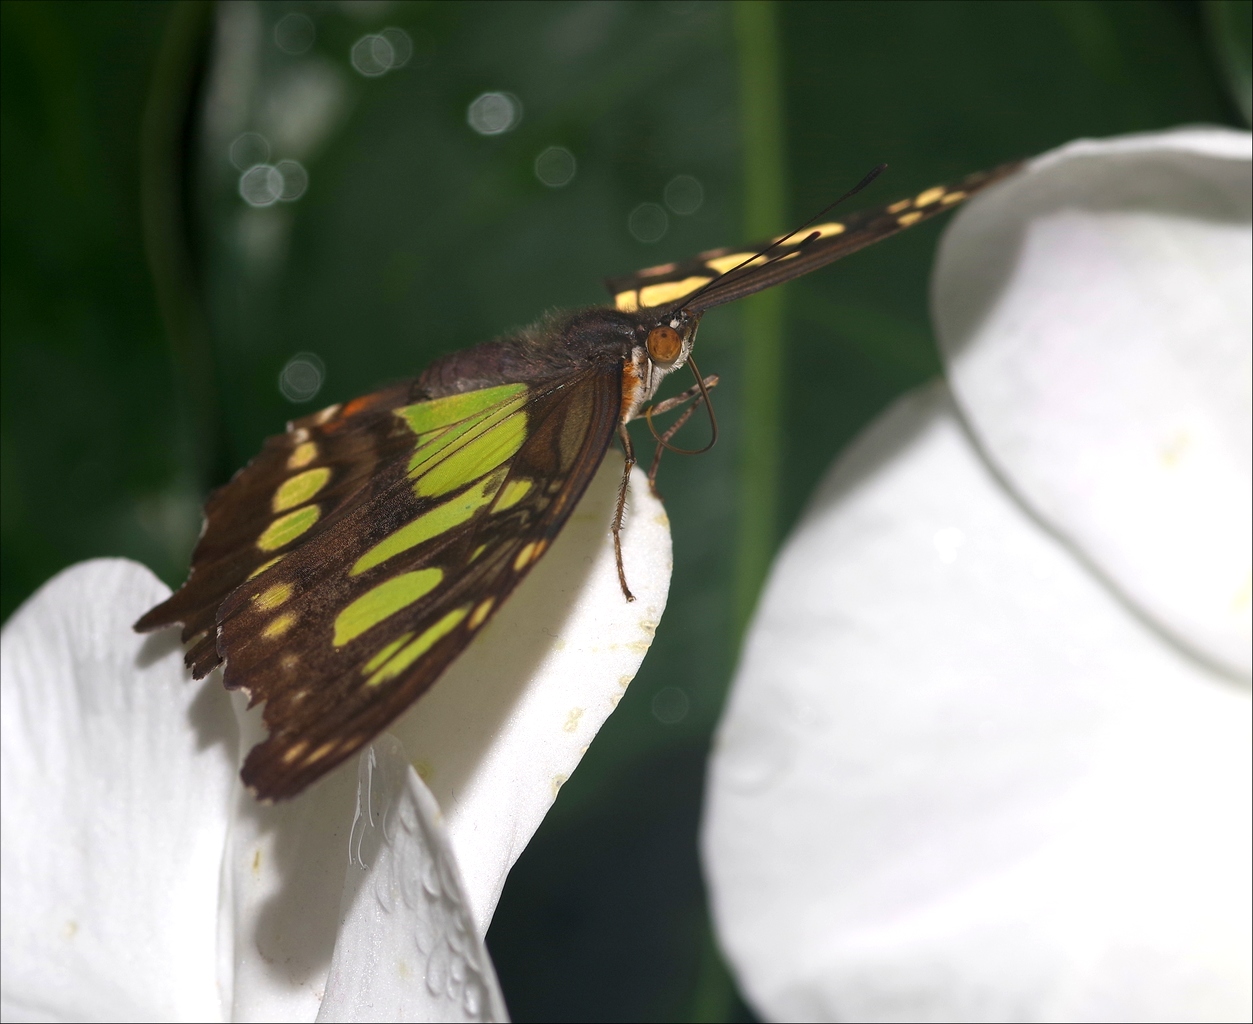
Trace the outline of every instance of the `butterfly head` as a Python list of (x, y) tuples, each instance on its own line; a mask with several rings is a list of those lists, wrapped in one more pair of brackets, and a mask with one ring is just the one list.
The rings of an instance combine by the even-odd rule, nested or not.
[(671, 373), (690, 363), (700, 317), (685, 310), (671, 309), (651, 311), (641, 318), (637, 336), (643, 343), (635, 346), (635, 360), (647, 384), (648, 398), (652, 397), (663, 379)]
[(688, 364), (692, 351), (699, 319), (681, 310), (655, 309), (626, 314), (635, 321), (629, 355), (625, 361), (624, 394), (624, 419), (634, 419), (656, 394), (663, 380), (670, 374)]
[(683, 353), (683, 340), (676, 330), (667, 325), (661, 325), (651, 329), (647, 337), (646, 346), (649, 357), (654, 363), (665, 366), (671, 365), (681, 358)]
[(655, 368), (664, 375), (683, 366), (691, 353), (700, 316), (693, 316), (682, 309), (667, 312), (645, 324), (647, 331), (645, 347), (648, 358)]

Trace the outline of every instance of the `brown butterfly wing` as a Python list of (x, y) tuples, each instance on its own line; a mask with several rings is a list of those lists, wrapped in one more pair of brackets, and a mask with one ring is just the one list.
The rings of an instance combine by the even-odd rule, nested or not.
[(618, 309), (633, 310), (651, 307), (681, 307), (694, 314), (803, 275), (956, 206), (970, 196), (1017, 171), (1022, 163), (1011, 163), (986, 172), (970, 175), (951, 185), (933, 187), (911, 198), (802, 229), (761, 257), (753, 258), (772, 245), (772, 239), (738, 249), (726, 248), (711, 250), (691, 259), (643, 270), (631, 275), (607, 279), (605, 283)]
[(536, 563), (562, 527), (602, 461), (615, 432), (621, 403), (621, 367), (592, 368), (560, 381), (531, 383), (524, 406), (525, 438), (511, 458), (480, 473), (469, 471), (456, 487), (433, 496), (417, 493), (442, 463), (414, 472), (409, 469), (409, 453), (374, 470), (376, 483), (325, 527), (264, 573), (240, 585), (220, 607), (217, 646), (226, 660), (225, 685), (247, 690), (253, 703), (264, 700), (269, 738), (249, 752), (242, 776), (261, 798), (290, 797), (355, 752), (386, 727), (433, 684)]
[[(392, 439), (393, 408), (406, 402), (415, 385), (410, 381), (291, 422), (286, 433), (267, 439), (261, 453), (207, 499), (202, 535), (194, 551), (188, 580), (168, 600), (150, 610), (134, 626), (141, 633), (182, 623), (182, 640), (190, 645), (184, 660), (198, 679), (221, 663), (214, 632), (218, 609), (225, 598), (257, 571), (286, 555), (294, 543), (306, 543), (330, 527), (343, 513), (361, 504), (378, 484), (375, 475), (380, 463), (405, 457), (413, 437)], [(316, 498), (317, 520), (288, 543), (261, 548), (257, 541), (278, 517), (311, 505), (309, 500), (275, 512), (278, 486), (303, 474), (307, 486), (326, 478), (309, 498)], [(288, 499), (303, 497), (289, 488)]]

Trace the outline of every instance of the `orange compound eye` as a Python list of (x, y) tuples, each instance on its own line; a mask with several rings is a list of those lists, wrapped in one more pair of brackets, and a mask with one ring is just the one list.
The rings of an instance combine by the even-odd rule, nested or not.
[(665, 326), (660, 326), (651, 330), (647, 338), (646, 346), (649, 356), (654, 362), (667, 364), (672, 363), (678, 359), (682, 353), (682, 339), (675, 329)]

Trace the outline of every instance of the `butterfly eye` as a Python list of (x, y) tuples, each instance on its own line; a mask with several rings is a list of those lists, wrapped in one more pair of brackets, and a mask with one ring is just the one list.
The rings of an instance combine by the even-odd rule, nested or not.
[(650, 357), (654, 362), (665, 364), (672, 363), (678, 359), (682, 353), (682, 340), (677, 331), (670, 327), (660, 326), (651, 330), (647, 338), (647, 350)]

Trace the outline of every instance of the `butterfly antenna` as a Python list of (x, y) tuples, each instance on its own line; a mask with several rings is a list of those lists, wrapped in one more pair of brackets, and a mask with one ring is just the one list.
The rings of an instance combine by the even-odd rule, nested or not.
[[(685, 297), (682, 303), (676, 305), (670, 312), (676, 312), (714, 286), (721, 278), (732, 274), (765, 255), (795, 236), (823, 217), (836, 207), (859, 193), (867, 187), (888, 168), (886, 163), (881, 163), (868, 172), (857, 184), (792, 231), (774, 241), (764, 249), (750, 256), (734, 267), (715, 277), (695, 292)], [(781, 254), (769, 262), (774, 262), (785, 254)]]

